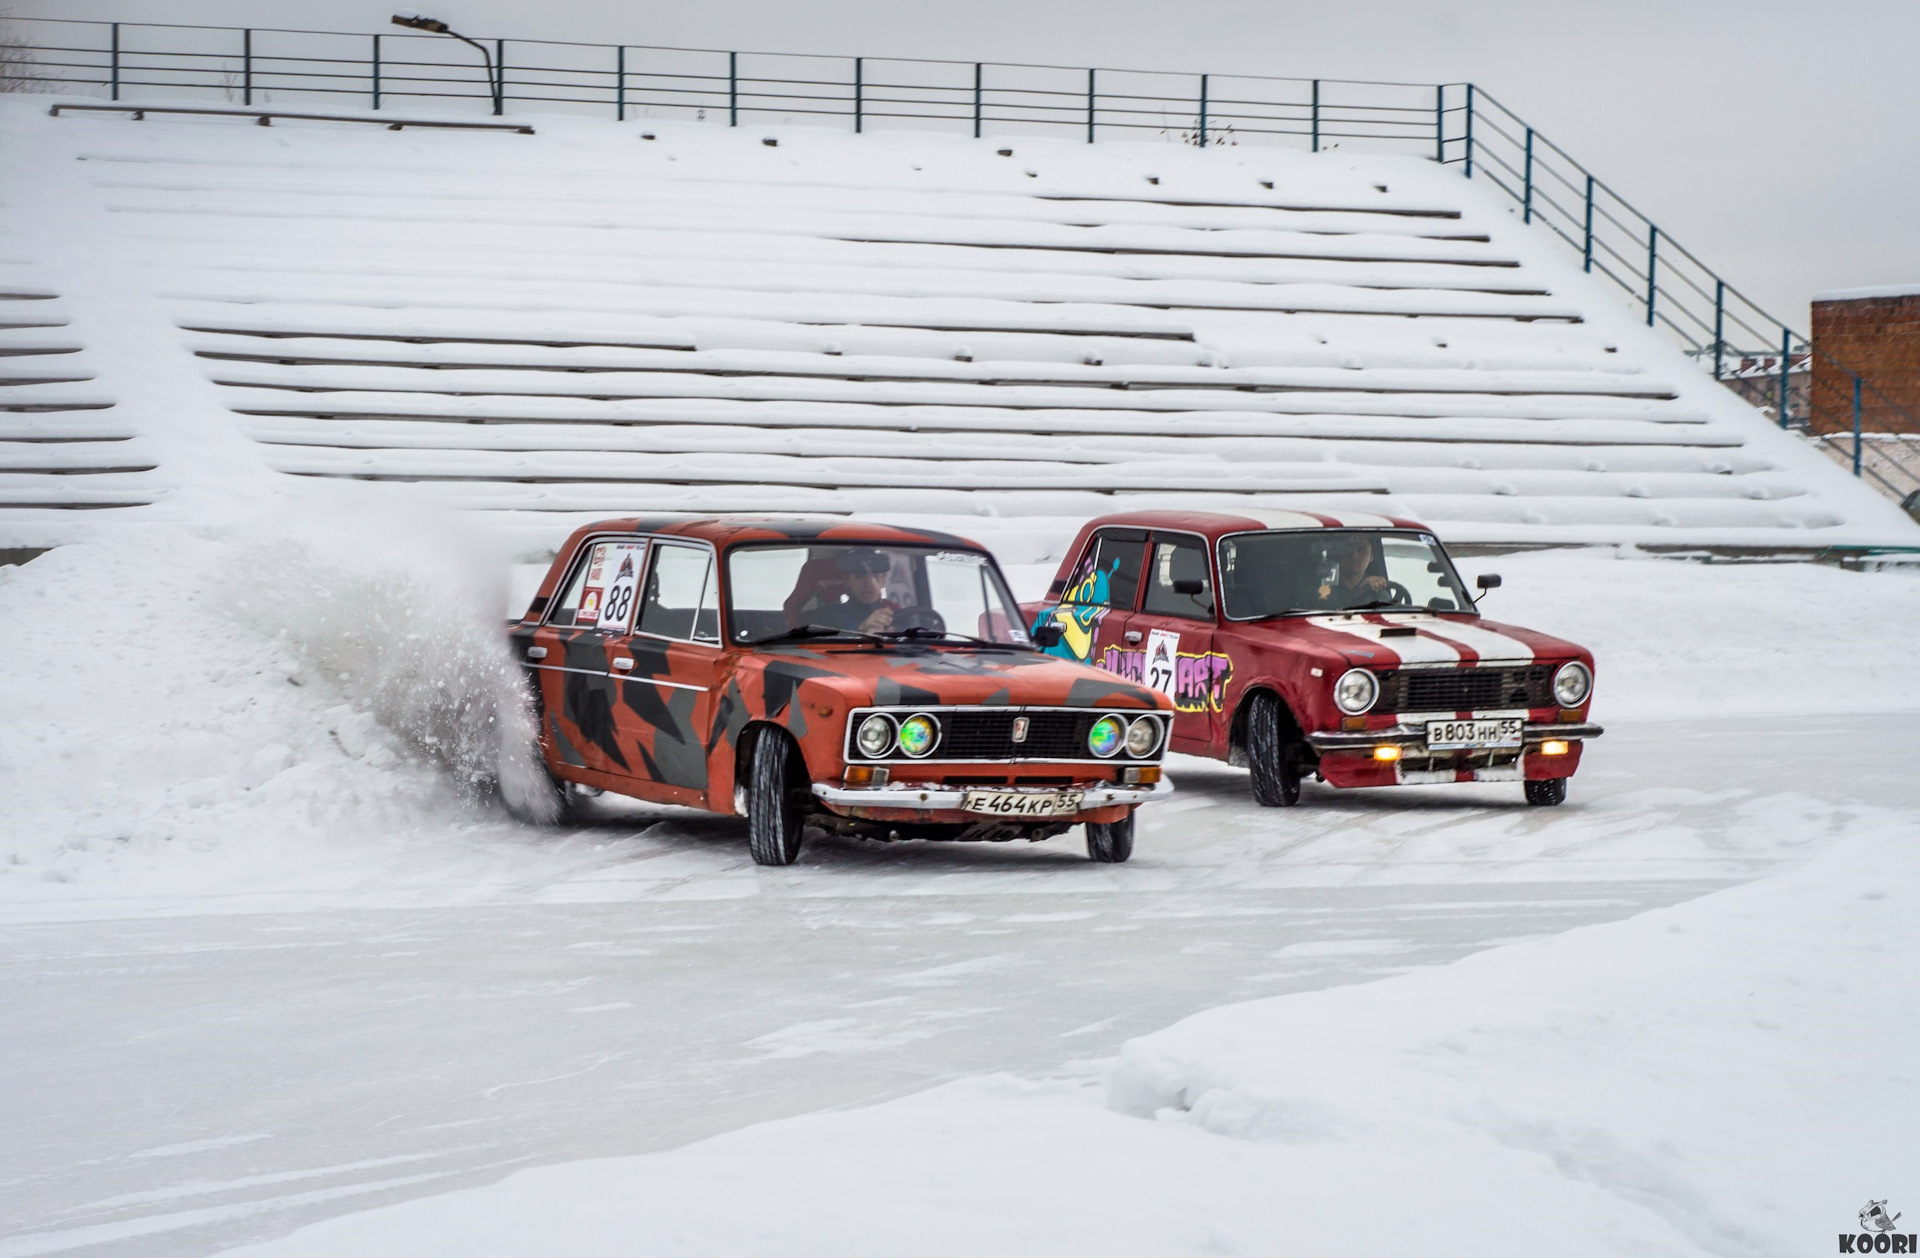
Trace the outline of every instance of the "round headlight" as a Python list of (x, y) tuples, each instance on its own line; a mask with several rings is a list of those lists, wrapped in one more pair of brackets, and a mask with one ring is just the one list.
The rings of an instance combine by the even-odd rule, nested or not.
[(1144, 759), (1151, 756), (1158, 750), (1161, 739), (1161, 726), (1159, 720), (1146, 716), (1139, 716), (1128, 725), (1125, 742), (1126, 750), (1131, 757)]
[(1379, 694), (1379, 684), (1373, 673), (1364, 669), (1352, 668), (1340, 676), (1334, 687), (1334, 699), (1337, 707), (1346, 714), (1357, 715), (1365, 712), (1372, 707)]
[(1571, 661), (1561, 666), (1554, 676), (1553, 686), (1555, 698), (1561, 706), (1572, 707), (1577, 706), (1586, 700), (1590, 694), (1592, 686), (1592, 676), (1590, 670), (1578, 661)]
[(1095, 721), (1088, 734), (1088, 748), (1096, 757), (1106, 758), (1116, 755), (1126, 738), (1126, 725), (1120, 717), (1108, 713)]
[(939, 724), (932, 715), (921, 713), (909, 717), (899, 725), (898, 742), (900, 748), (907, 756), (917, 758), (925, 757), (933, 751), (939, 739)]
[(856, 735), (856, 744), (861, 754), (869, 758), (881, 758), (893, 750), (895, 742), (895, 729), (891, 718), (876, 713), (868, 716), (860, 723)]

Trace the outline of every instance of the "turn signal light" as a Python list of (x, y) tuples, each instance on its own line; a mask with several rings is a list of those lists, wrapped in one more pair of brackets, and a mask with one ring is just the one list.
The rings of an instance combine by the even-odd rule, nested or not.
[(1546, 740), (1541, 745), (1541, 754), (1549, 756), (1565, 755), (1569, 752), (1570, 743), (1565, 740)]
[(1159, 783), (1162, 776), (1162, 767), (1157, 765), (1149, 766), (1130, 766), (1120, 771), (1120, 782), (1129, 785), (1150, 785)]
[(1580, 711), (1574, 708), (1560, 708), (1558, 718), (1561, 723), (1578, 723), (1582, 719)]
[(1364, 716), (1342, 717), (1341, 728), (1347, 731), (1360, 731), (1365, 729), (1368, 720)]
[(865, 766), (851, 766), (846, 770), (844, 781), (847, 786), (879, 786), (887, 783), (891, 772), (887, 767)]
[(1372, 754), (1375, 761), (1390, 762), (1399, 760), (1402, 755), (1402, 748), (1396, 745), (1379, 745), (1374, 748)]

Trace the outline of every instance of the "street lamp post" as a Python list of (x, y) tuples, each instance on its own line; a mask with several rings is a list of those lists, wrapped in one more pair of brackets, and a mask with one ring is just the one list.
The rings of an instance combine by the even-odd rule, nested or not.
[(490, 53), (483, 44), (455, 31), (444, 21), (411, 11), (403, 11), (393, 15), (391, 20), (396, 25), (431, 33), (444, 34), (467, 43), (480, 51), (485, 66), (493, 115), (498, 116), (503, 114), (503, 87)]

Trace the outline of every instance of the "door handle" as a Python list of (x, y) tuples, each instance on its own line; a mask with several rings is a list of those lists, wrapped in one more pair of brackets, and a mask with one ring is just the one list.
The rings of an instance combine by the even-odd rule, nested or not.
[(635, 666), (635, 662), (632, 658), (626, 657), (615, 657), (612, 662), (614, 669), (622, 671), (631, 671)]
[(1129, 645), (1138, 644), (1142, 639), (1142, 635), (1140, 631), (1134, 630), (1128, 630), (1124, 636), (1126, 641)]
[(547, 648), (540, 646), (529, 646), (525, 652), (525, 658), (532, 660), (540, 660), (546, 658), (548, 653)]

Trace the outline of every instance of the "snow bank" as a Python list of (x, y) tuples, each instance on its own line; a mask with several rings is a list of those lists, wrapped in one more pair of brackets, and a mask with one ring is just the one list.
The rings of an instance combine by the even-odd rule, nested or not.
[(0, 882), (58, 882), (123, 874), (144, 892), (168, 889), (175, 849), (214, 855), (244, 882), (290, 858), (313, 869), (369, 840), (425, 827), (456, 834), (488, 820), (475, 806), (492, 794), (502, 764), (510, 781), (521, 785), (535, 769), (523, 753), (499, 757), (499, 745), (523, 748), (531, 731), (516, 673), (499, 633), (500, 560), (468, 538), (330, 494), (328, 504), (197, 532), (156, 525), (53, 551), (22, 567), (0, 569), (0, 637), (17, 644), (16, 664), (0, 675), (0, 795), (9, 805), (0, 833)]
[(874, 1108), (767, 1124), (669, 1153), (524, 1170), (499, 1183), (327, 1221), (238, 1253), (253, 1258), (632, 1255), (950, 1255), (1384, 1253), (1789, 1255), (1827, 1250), (1867, 1197), (1897, 1196), (1920, 1097), (1910, 1063), (1920, 997), (1909, 960), (1920, 943), (1920, 830), (1891, 822), (1786, 875), (1623, 922), (1502, 949), (1373, 984), (1293, 995), (1208, 1012), (1128, 1045), (1109, 1079), (1110, 1109), (1085, 1087), (973, 1079)]

